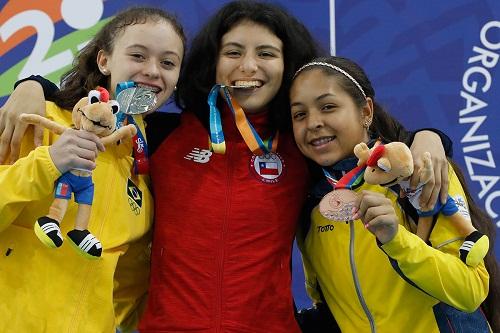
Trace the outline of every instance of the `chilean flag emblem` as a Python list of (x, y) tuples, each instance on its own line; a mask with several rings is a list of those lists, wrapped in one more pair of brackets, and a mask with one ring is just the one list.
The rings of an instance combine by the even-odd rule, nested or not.
[(282, 175), (285, 167), (284, 161), (278, 153), (272, 152), (259, 156), (253, 155), (250, 160), (250, 167), (256, 177), (261, 181), (265, 183), (274, 184), (278, 182)]
[(279, 175), (278, 163), (276, 162), (259, 162), (259, 165), (260, 175), (275, 175), (275, 176)]

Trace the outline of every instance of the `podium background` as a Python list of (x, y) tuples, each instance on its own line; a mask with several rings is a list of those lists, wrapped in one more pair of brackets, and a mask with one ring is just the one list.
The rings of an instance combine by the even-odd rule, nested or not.
[[(500, 67), (498, 63), (500, 51), (500, 0), (446, 0), (440, 1), (376, 0), (276, 0), (304, 23), (326, 51), (353, 59), (363, 66), (375, 87), (378, 101), (410, 129), (434, 127), (445, 131), (454, 142), (454, 158), (461, 166), (476, 200), (491, 216), (499, 234), (500, 222), (500, 190), (498, 164), (500, 151)], [(52, 0), (46, 1), (24, 0), (0, 1), (0, 106), (4, 103), (16, 80), (31, 74), (42, 74), (56, 83), (67, 69), (78, 49), (116, 12), (131, 5), (150, 5), (162, 7), (177, 15), (184, 26), (190, 40), (206, 18), (227, 1), (203, 0), (140, 0), (132, 1), (106, 0)], [(294, 251), (294, 292), (299, 308), (310, 303), (304, 293), (300, 256)], [(497, 236), (496, 255), (500, 258), (499, 236)], [(176, 112), (171, 105), (161, 111)]]

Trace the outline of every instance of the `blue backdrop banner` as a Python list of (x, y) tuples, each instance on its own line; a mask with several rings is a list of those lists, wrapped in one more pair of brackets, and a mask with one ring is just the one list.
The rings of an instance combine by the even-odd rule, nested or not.
[[(500, 186), (497, 164), (500, 152), (500, 68), (498, 64), (500, 51), (500, 2), (496, 0), (466, 0), (424, 1), (396, 0), (377, 1), (357, 0), (280, 0), (274, 2), (282, 5), (304, 22), (326, 51), (354, 59), (365, 69), (377, 92), (377, 100), (410, 129), (434, 127), (445, 131), (454, 142), (454, 158), (462, 168), (475, 200), (492, 218), (497, 230), (500, 226)], [(185, 27), (189, 39), (195, 34), (207, 17), (227, 1), (193, 0), (173, 1), (63, 0), (41, 1), (12, 0), (0, 3), (0, 106), (4, 103), (16, 80), (32, 74), (42, 74), (56, 83), (72, 61), (73, 57), (106, 21), (118, 11), (132, 5), (152, 5), (162, 7), (177, 15)], [(299, 307), (310, 304), (304, 294), (300, 257), (294, 253), (294, 290)], [(500, 259), (500, 244), (497, 236), (496, 256)], [(175, 111), (172, 103), (161, 111)]]

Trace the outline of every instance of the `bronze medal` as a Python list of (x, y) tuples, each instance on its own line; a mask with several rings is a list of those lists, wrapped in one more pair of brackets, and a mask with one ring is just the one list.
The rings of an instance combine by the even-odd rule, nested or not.
[(352, 216), (353, 216), (352, 210), (356, 201), (357, 195), (354, 191), (345, 188), (341, 188), (330, 192), (323, 197), (319, 204), (319, 208), (320, 214), (324, 217), (329, 220), (336, 221), (349, 221), (353, 220)]

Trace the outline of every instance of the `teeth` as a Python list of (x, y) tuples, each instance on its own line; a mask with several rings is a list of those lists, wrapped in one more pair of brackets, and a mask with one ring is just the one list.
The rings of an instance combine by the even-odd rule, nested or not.
[(138, 87), (146, 88), (150, 90), (155, 93), (157, 93), (161, 90), (160, 88), (147, 85), (143, 84), (138, 84)]
[(315, 139), (311, 141), (311, 144), (315, 146), (319, 146), (327, 143), (333, 141), (335, 137), (323, 137), (321, 138)]
[(243, 81), (239, 80), (234, 82), (234, 86), (236, 87), (247, 88), (254, 88), (259, 87), (261, 86), (261, 82), (256, 80), (252, 81)]

